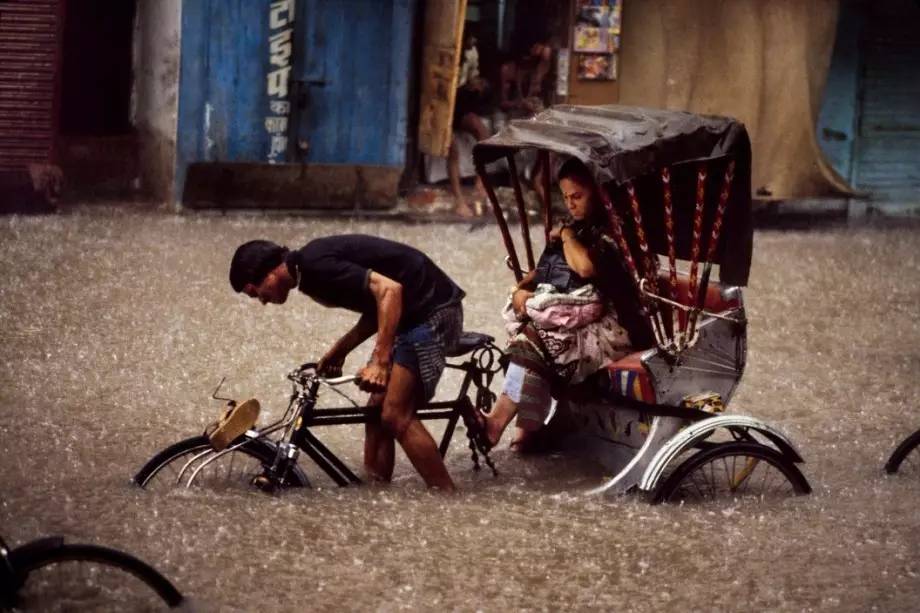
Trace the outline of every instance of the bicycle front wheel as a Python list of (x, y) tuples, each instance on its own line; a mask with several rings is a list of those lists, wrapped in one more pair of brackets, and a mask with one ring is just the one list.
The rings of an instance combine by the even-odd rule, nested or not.
[[(133, 478), (133, 482), (142, 488), (152, 490), (167, 490), (192, 484), (218, 488), (249, 487), (254, 479), (272, 466), (276, 457), (276, 447), (272, 443), (259, 439), (250, 439), (238, 447), (234, 448), (239, 439), (226, 450), (219, 452), (214, 450), (206, 436), (201, 435), (180, 441), (163, 449), (144, 465)], [(283, 487), (309, 487), (309, 481), (301, 469), (294, 465), (283, 483)]]
[(9, 561), (23, 584), (17, 594), (16, 609), (30, 611), (112, 610), (135, 611), (155, 611), (179, 606), (184, 600), (183, 596), (169, 580), (147, 563), (125, 552), (101, 546), (82, 544), (65, 544), (59, 536), (31, 542), (12, 550), (9, 555)]

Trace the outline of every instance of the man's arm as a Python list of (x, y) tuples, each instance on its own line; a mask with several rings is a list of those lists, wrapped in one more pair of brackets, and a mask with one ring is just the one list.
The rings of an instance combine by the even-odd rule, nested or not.
[(375, 300), (377, 308), (377, 338), (370, 362), (358, 374), (360, 381), (359, 385), (362, 390), (371, 392), (382, 391), (386, 388), (389, 376), (390, 358), (403, 308), (402, 284), (371, 270), (369, 278), (369, 289)]
[(354, 326), (333, 345), (319, 361), (318, 372), (327, 376), (337, 376), (341, 375), (342, 366), (346, 357), (355, 348), (373, 335), (378, 330), (373, 317), (365, 314), (358, 320)]

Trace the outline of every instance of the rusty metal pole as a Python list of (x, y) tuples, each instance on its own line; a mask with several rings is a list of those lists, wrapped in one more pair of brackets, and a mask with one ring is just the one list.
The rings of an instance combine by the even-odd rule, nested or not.
[(484, 165), (480, 163), (476, 163), (476, 171), (485, 188), (502, 235), (503, 240), (511, 262), (512, 270), (518, 283), (522, 280), (523, 276), (515, 247), (502, 210), (499, 204), (493, 188), (487, 177)]
[(521, 186), (514, 158), (514, 152), (508, 154), (507, 159), (512, 180), (520, 220), (522, 236), (523, 237), (529, 270), (535, 269), (535, 264), (529, 228), (529, 222)]
[(544, 219), (545, 244), (549, 244), (549, 235), (552, 229), (553, 217), (552, 211), (551, 184), (551, 178), (550, 155), (548, 151), (544, 150), (540, 152), (539, 159), (544, 171), (543, 174), (543, 192), (542, 199)]

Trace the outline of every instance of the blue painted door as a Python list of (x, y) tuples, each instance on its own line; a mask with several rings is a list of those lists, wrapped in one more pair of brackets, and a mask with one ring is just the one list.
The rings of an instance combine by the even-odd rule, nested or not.
[[(299, 0), (294, 3), (296, 14), (289, 79), (292, 114), (285, 133), (294, 143), (278, 161), (398, 166), (405, 166), (412, 32), (417, 0)], [(182, 41), (177, 153), (177, 195), (182, 193), (187, 166), (194, 162), (267, 162), (273, 142), (268, 126), (278, 113), (270, 103), (268, 88), (271, 52), (269, 38), (287, 25), (272, 27), (269, 16), (279, 6), (289, 4), (280, 0), (184, 0), (182, 7)], [(299, 140), (308, 145), (304, 155), (297, 155)], [(298, 109), (297, 91), (304, 105)]]
[(298, 7), (301, 32), (298, 39), (292, 91), (299, 100), (293, 99), (296, 135), (304, 162), (403, 166), (405, 162), (411, 62), (411, 42), (416, 0), (300, 0)]
[(246, 0), (184, 0), (182, 10), (182, 39), (178, 149), (181, 175), (185, 163), (203, 161), (265, 161), (270, 138), (264, 126), (267, 109), (266, 74), (268, 61), (269, 3)]

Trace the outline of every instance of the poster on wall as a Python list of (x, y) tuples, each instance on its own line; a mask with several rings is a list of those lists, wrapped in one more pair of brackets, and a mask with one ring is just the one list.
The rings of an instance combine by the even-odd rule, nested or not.
[(575, 60), (577, 78), (584, 80), (615, 80), (617, 75), (617, 55), (620, 45), (621, 11), (622, 5), (620, 0), (579, 0), (573, 34), (573, 51), (577, 53)]
[(592, 26), (576, 25), (574, 41), (575, 39), (574, 49), (576, 52), (593, 53), (615, 53), (619, 48), (619, 36), (618, 31), (611, 28), (600, 28)]
[(611, 29), (618, 33), (620, 29), (621, 13), (621, 4), (619, 0), (580, 0), (576, 18), (576, 23), (603, 29)]
[(576, 71), (577, 77), (582, 80), (615, 80), (617, 76), (617, 56), (614, 54), (579, 54)]

